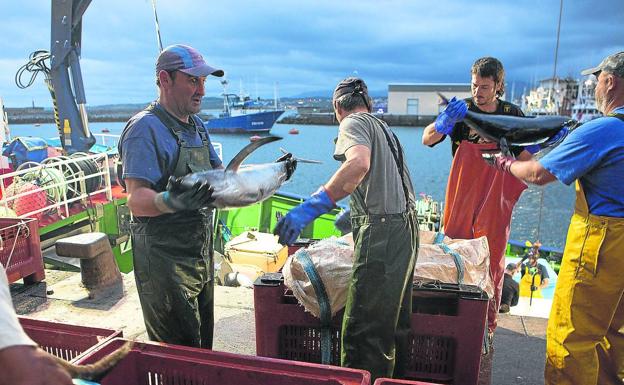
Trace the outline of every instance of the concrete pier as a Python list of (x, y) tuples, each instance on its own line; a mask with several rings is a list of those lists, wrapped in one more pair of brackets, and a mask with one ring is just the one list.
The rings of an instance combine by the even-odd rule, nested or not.
[[(18, 314), (39, 319), (79, 325), (123, 330), (124, 337), (141, 341), (147, 339), (133, 273), (122, 274), (125, 296), (116, 297), (89, 299), (89, 292), (80, 285), (81, 279), (80, 273), (46, 270), (46, 281), (28, 287), (19, 282), (11, 285), (11, 293)], [(494, 340), (494, 352), (492, 358), (491, 385), (543, 385), (543, 377), (545, 350), (546, 319), (531, 317), (501, 314)], [(215, 327), (214, 350), (242, 354), (255, 355), (255, 329), (253, 292), (250, 288), (215, 286)]]

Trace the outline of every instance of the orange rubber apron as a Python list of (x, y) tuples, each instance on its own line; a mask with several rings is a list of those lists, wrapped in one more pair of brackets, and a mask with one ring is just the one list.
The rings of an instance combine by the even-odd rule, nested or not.
[(575, 212), (572, 217), (567, 236), (563, 259), (558, 277), (547, 330), (545, 385), (597, 385), (623, 384), (624, 372), (624, 266), (624, 218), (590, 215), (582, 187), (577, 180)]
[(512, 211), (523, 190), (527, 187), (523, 182), (511, 175), (488, 165), (482, 158), (482, 150), (494, 150), (498, 147), (496, 143), (477, 144), (462, 140), (455, 154), (452, 164), (447, 185), (444, 212), (444, 233), (452, 238), (469, 239), (487, 236), (490, 253), (490, 271), (494, 286), (494, 298), (490, 300), (488, 311), (488, 329), (493, 332), (496, 327), (497, 316), (501, 298), (505, 265), (504, 257), (510, 230)]

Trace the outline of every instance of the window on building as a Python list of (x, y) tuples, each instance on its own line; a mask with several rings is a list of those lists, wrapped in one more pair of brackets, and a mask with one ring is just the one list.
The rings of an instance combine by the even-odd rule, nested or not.
[(407, 114), (410, 115), (419, 115), (419, 99), (409, 99), (408, 97), (407, 102)]

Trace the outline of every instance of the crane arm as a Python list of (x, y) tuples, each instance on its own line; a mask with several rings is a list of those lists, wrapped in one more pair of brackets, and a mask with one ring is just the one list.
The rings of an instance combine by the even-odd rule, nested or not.
[(86, 100), (80, 66), (80, 59), (82, 24), (82, 17), (92, 0), (52, 0), (51, 25), (50, 72), (47, 82), (53, 99), (56, 125), (59, 131), (62, 146), (67, 153), (82, 152), (88, 151), (96, 141), (88, 127), (88, 119), (86, 109)]

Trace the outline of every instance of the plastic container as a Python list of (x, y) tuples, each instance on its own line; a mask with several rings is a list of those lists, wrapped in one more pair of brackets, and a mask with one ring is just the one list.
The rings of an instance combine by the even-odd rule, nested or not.
[[(488, 297), (482, 290), (474, 286), (451, 284), (430, 284), (415, 287), (413, 293), (413, 310), (411, 321), (410, 349), (411, 353), (405, 373), (409, 379), (459, 385), (477, 384), (486, 322)], [(281, 273), (261, 276), (254, 284), (254, 300), (256, 331), (256, 351), (257, 355), (309, 362), (321, 362), (320, 341), (320, 321), (304, 310), (284, 286)], [(332, 319), (331, 364), (339, 364), (342, 311)]]
[[(288, 248), (277, 243), (277, 238), (272, 234), (253, 231), (246, 231), (227, 242), (225, 246), (224, 253), (232, 263), (239, 265), (251, 265), (256, 266), (263, 272), (267, 273), (279, 271), (285, 263), (288, 256)], [(256, 276), (251, 279), (255, 280)]]
[(43, 349), (49, 353), (69, 361), (73, 360), (82, 353), (97, 345), (116, 337), (123, 337), (122, 331), (81, 326), (40, 320), (24, 317), (19, 317), (20, 323), (29, 337), (39, 345)]
[[(248, 356), (153, 342), (135, 342), (131, 352), (121, 361), (101, 381), (101, 385), (122, 385), (175, 384), (196, 385), (205, 384), (238, 385), (370, 385), (370, 375), (367, 371), (322, 365), (281, 360), (263, 357)], [(76, 361), (80, 364), (92, 363), (122, 346), (126, 340), (117, 338), (88, 351)]]
[[(257, 279), (254, 285), (254, 297), (256, 340), (256, 354), (261, 356), (316, 363), (321, 363), (321, 335), (320, 320), (304, 310), (290, 290), (287, 290), (283, 282), (283, 276), (280, 272), (272, 274), (265, 274)], [(344, 311), (340, 311), (332, 318), (331, 333), (331, 364), (340, 366), (340, 336)]]
[(44, 267), (38, 230), (38, 222), (33, 219), (5, 218), (0, 218), (0, 262), (5, 268), (8, 278), (9, 284), (23, 278), (25, 284), (31, 284), (42, 281), (45, 277)]

